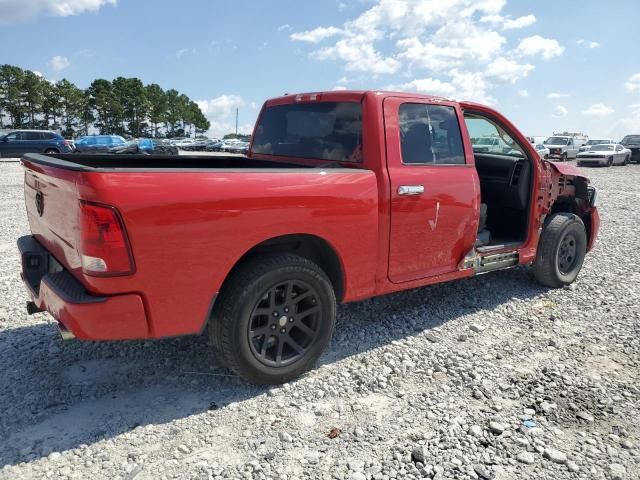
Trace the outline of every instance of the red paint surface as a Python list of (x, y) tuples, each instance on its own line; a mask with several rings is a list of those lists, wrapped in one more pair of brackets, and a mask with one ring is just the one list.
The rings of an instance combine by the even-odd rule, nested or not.
[[(467, 164), (453, 167), (434, 166), (418, 169), (401, 165), (395, 109), (382, 109), (385, 98), (395, 106), (405, 100), (454, 105), (461, 120), (463, 110), (480, 111), (497, 119), (527, 150), (527, 154), (534, 159), (531, 209), (528, 238), (519, 250), (521, 263), (529, 263), (535, 258), (541, 215), (548, 212), (548, 200), (558, 193), (547, 185), (556, 180), (538, 157), (534, 149), (509, 121), (493, 110), (476, 104), (448, 102), (434, 97), (378, 92), (330, 92), (286, 97), (269, 100), (266, 105), (307, 101), (363, 101), (363, 163), (347, 164), (357, 170), (321, 169), (278, 172), (254, 170), (236, 171), (217, 170), (199, 171), (75, 172), (25, 161), (25, 196), (31, 230), (35, 237), (93, 294), (109, 297), (109, 310), (104, 304), (66, 305), (47, 291), (37, 300), (81, 339), (153, 338), (196, 333), (202, 329), (215, 296), (231, 269), (246, 252), (265, 240), (288, 234), (308, 234), (324, 239), (338, 255), (343, 272), (346, 302), (399, 290), (471, 276), (472, 270), (458, 270), (458, 264), (473, 245), (478, 224), (480, 189), (465, 121), (460, 122)], [(80, 199), (116, 207), (124, 222), (136, 267), (135, 274), (119, 277), (94, 277), (81, 272), (78, 250), (79, 227), (78, 204)], [(420, 197), (397, 197), (398, 185), (424, 183), (426, 194)], [(35, 191), (43, 192), (46, 213), (40, 218), (35, 210)], [(597, 233), (598, 217), (594, 208), (592, 216), (592, 231)], [(438, 223), (434, 228), (429, 224), (439, 203)], [(299, 163), (314, 164), (313, 160), (285, 159)], [(566, 175), (575, 175), (562, 167), (554, 169)], [(270, 158), (252, 154), (255, 159)]]

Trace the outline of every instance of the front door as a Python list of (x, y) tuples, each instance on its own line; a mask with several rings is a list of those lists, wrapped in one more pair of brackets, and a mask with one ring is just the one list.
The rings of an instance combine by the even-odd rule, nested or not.
[(470, 142), (463, 141), (462, 131), (466, 132), (459, 107), (450, 102), (392, 97), (385, 100), (384, 107), (388, 170), (391, 190), (391, 214), (389, 260), (389, 278), (394, 284), (453, 272), (475, 243), (479, 219), (480, 190)]

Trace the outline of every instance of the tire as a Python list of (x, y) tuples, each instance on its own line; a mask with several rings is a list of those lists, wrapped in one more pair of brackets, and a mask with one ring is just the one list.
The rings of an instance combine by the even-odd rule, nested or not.
[(44, 151), (45, 154), (55, 154), (59, 153), (58, 149), (50, 148)]
[(566, 152), (562, 154), (560, 161), (562, 162), (566, 162), (568, 159), (567, 153)]
[(611, 167), (613, 164), (613, 157), (609, 157), (606, 164), (607, 167)]
[(533, 271), (535, 279), (543, 285), (553, 288), (559, 288), (574, 282), (580, 271), (586, 254), (587, 240), (586, 230), (582, 221), (577, 215), (563, 212), (554, 214), (546, 221), (538, 247), (536, 258), (533, 264)]
[(281, 384), (298, 377), (313, 366), (330, 341), (335, 326), (336, 300), (332, 284), (320, 267), (305, 258), (291, 254), (266, 255), (249, 261), (233, 272), (225, 283), (219, 296), (209, 326), (210, 341), (222, 363), (246, 381), (255, 384)]
[(629, 156), (626, 156), (624, 160), (622, 165), (624, 166), (628, 165), (629, 161)]

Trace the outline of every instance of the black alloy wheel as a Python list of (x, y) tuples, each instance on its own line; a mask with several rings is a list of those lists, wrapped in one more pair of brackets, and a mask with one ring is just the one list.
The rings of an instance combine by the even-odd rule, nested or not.
[(280, 367), (293, 363), (305, 355), (313, 344), (319, 332), (318, 327), (323, 314), (318, 292), (310, 285), (305, 282), (297, 280), (291, 280), (274, 285), (265, 292), (254, 307), (248, 326), (248, 335), (251, 351), (257, 360), (268, 366)]

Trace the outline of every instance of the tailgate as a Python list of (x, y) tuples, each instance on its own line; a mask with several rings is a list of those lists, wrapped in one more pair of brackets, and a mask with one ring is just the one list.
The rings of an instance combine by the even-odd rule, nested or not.
[(78, 171), (71, 171), (51, 166), (45, 166), (31, 163), (27, 160), (22, 160), (22, 164), (25, 170), (24, 185), (25, 203), (30, 229), (35, 238), (63, 265), (77, 275), (81, 268), (80, 257), (77, 249), (79, 229), (79, 195), (78, 186), (81, 182), (82, 173)]

